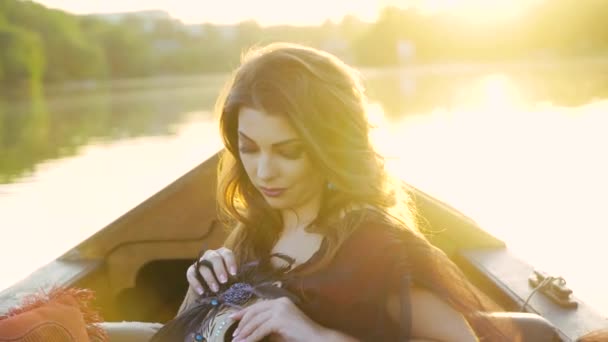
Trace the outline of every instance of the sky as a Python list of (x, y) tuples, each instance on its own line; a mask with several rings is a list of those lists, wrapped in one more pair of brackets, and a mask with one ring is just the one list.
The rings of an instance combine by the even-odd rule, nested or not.
[(458, 9), (461, 13), (474, 19), (494, 19), (513, 16), (524, 10), (530, 4), (540, 0), (496, 0), (492, 1), (482, 0), (307, 0), (303, 1), (285, 0), (128, 0), (33, 0), (48, 7), (60, 9), (77, 14), (126, 12), (153, 9), (165, 10), (174, 18), (188, 24), (208, 22), (218, 24), (229, 24), (252, 19), (263, 25), (287, 24), (296, 25), (317, 25), (328, 19), (338, 21), (347, 14), (352, 14), (365, 21), (375, 20), (380, 9), (388, 5), (394, 5), (402, 7), (414, 6), (428, 13), (434, 13), (438, 11)]
[(302, 25), (309, 24), (317, 24), (327, 19), (339, 20), (346, 14), (351, 13), (365, 20), (373, 20), (376, 16), (379, 5), (377, 1), (353, 0), (308, 0), (304, 1), (282, 0), (143, 0), (36, 0), (34, 1), (50, 7), (62, 9), (77, 14), (108, 12), (115, 12), (134, 11), (148, 9), (160, 9), (169, 12), (171, 16), (189, 24), (207, 22), (222, 24), (229, 23), (234, 23), (249, 19), (254, 19), (263, 25), (284, 24)]

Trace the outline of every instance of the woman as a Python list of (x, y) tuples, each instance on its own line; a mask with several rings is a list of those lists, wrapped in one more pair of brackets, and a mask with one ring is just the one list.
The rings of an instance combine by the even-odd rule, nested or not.
[[(286, 255), (294, 260), (282, 287), (302, 299), (297, 305), (285, 297), (259, 301), (236, 312), (230, 318), (239, 323), (233, 335), (235, 341), (258, 341), (265, 337), (282, 341), (383, 341), (413, 339), (440, 341), (513, 340), (513, 335), (507, 335), (480, 313), (497, 309), (487, 300), (480, 296), (446, 255), (430, 244), (418, 230), (405, 190), (385, 172), (383, 161), (370, 143), (364, 90), (357, 72), (330, 54), (307, 47), (281, 43), (254, 50), (246, 55), (218, 103), (221, 132), (225, 146), (219, 169), (218, 188), (218, 203), (221, 216), (232, 230), (222, 249), (206, 251), (197, 264), (189, 268), (186, 276), (191, 286), (179, 312), (184, 313), (196, 305), (196, 298), (218, 291), (240, 272), (238, 267), (245, 262), (267, 258), (274, 253)], [(274, 267), (285, 266), (283, 258), (269, 258)]]

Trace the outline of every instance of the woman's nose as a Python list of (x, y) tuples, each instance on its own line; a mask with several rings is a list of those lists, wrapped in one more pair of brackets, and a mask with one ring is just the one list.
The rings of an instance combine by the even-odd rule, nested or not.
[(259, 160), (258, 159), (257, 175), (260, 180), (269, 180), (276, 177), (277, 173), (276, 166), (271, 156), (266, 154), (262, 154)]

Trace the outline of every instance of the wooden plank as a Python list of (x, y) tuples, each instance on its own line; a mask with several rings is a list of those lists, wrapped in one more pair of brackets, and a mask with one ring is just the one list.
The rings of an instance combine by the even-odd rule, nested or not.
[(224, 240), (226, 235), (224, 230), (220, 228), (220, 224), (218, 223), (206, 228), (205, 234), (201, 235), (198, 239), (194, 239), (185, 241), (148, 241), (129, 244), (116, 249), (106, 258), (106, 264), (107, 274), (111, 291), (115, 295), (127, 288), (134, 287), (137, 274), (140, 269), (148, 263), (156, 260), (195, 259), (196, 257), (203, 248), (217, 248), (221, 246)]
[(104, 262), (97, 260), (63, 261), (57, 260), (42, 267), (23, 280), (1, 292), (0, 293), (0, 315), (5, 313), (11, 308), (20, 304), (23, 297), (40, 291), (41, 290), (47, 291), (56, 286), (71, 286), (87, 275), (99, 268)]
[(142, 242), (181, 241), (197, 240), (202, 235), (206, 234), (212, 222), (216, 217), (215, 192), (216, 188), (216, 170), (219, 156), (215, 155), (175, 181), (153, 196), (129, 211), (112, 223), (92, 236), (64, 255), (62, 259), (104, 259), (116, 250), (128, 245)]
[[(533, 290), (528, 283), (528, 278), (534, 270), (532, 266), (518, 258), (506, 248), (502, 249), (476, 249), (461, 251), (456, 261), (463, 269), (467, 273), (471, 274), (474, 282), (476, 278), (479, 286), (490, 295), (498, 291), (509, 297), (512, 306), (506, 308), (510, 310), (516, 310), (520, 308)], [(608, 320), (590, 306), (574, 296), (572, 297), (579, 303), (577, 308), (571, 309), (561, 307), (554, 303), (542, 293), (537, 293), (530, 299), (527, 311), (539, 314), (544, 317), (557, 327), (562, 337), (568, 340), (574, 340), (584, 334), (594, 330), (608, 328)], [(494, 285), (494, 289), (488, 288), (488, 284)]]
[[(421, 227), (431, 242), (436, 246), (443, 250), (447, 255), (451, 256), (460, 250), (478, 248), (500, 248), (505, 246), (505, 243), (485, 231), (473, 220), (447, 204), (431, 196), (416, 188), (406, 185), (412, 197), (421, 220)], [(425, 228), (430, 231), (424, 231)]]

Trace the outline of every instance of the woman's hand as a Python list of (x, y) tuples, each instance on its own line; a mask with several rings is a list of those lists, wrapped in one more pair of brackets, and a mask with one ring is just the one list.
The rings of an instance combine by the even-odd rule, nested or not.
[(289, 342), (310, 341), (323, 341), (330, 331), (316, 323), (309, 318), (290, 300), (284, 297), (279, 299), (260, 301), (233, 314), (230, 318), (240, 321), (237, 328), (234, 333), (234, 342), (250, 342), (259, 341), (266, 336), (272, 336), (273, 341)]
[[(237, 272), (237, 266), (233, 252), (229, 249), (223, 247), (216, 250), (207, 250), (200, 259), (199, 262), (192, 265), (188, 268), (186, 276), (190, 286), (200, 295), (204, 294), (205, 288), (208, 288), (215, 292), (219, 291), (219, 283), (227, 283), (229, 275), (235, 276)], [(196, 272), (197, 263), (202, 278), (197, 277), (197, 270)]]

